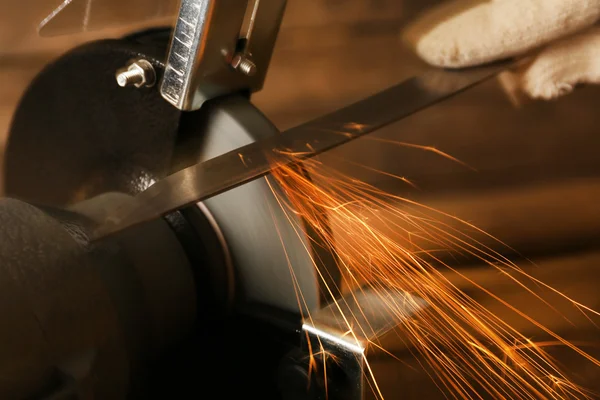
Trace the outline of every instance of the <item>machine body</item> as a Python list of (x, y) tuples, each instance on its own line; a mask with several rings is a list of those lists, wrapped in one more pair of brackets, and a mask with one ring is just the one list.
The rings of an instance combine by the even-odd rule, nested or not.
[[(6, 297), (22, 291), (12, 302), (6, 299), (3, 319), (19, 318), (2, 347), (2, 371), (15, 375), (2, 388), (3, 398), (51, 398), (62, 386), (62, 364), (92, 355), (110, 351), (105, 372), (90, 367), (87, 376), (95, 383), (87, 393), (95, 398), (159, 398), (166, 393), (183, 393), (197, 381), (187, 377), (196, 373), (200, 382), (231, 380), (242, 371), (226, 378), (216, 371), (207, 375), (203, 362), (218, 366), (218, 347), (231, 347), (227, 354), (259, 357), (244, 340), (233, 346), (232, 332), (247, 331), (247, 341), (270, 342), (273, 336), (284, 338), (279, 345), (270, 344), (273, 356), (261, 350), (265, 371), (277, 369), (277, 360), (296, 341), (301, 319), (286, 258), (292, 258), (308, 307), (316, 308), (324, 301), (309, 252), (312, 242), (298, 235), (284, 218), (265, 180), (256, 181), (203, 203), (195, 204), (117, 235), (90, 244), (89, 235), (115, 205), (137, 201), (132, 197), (172, 172), (277, 132), (273, 125), (241, 94), (215, 100), (197, 113), (182, 113), (163, 100), (156, 88), (121, 88), (114, 79), (115, 68), (140, 54), (152, 63), (160, 77), (164, 68), (161, 59), (168, 43), (169, 31), (158, 29), (124, 38), (87, 44), (68, 53), (48, 66), (31, 84), (14, 117), (5, 161), (7, 197), (3, 210), (5, 217), (2, 236), (6, 259), (2, 271), (22, 274), (6, 281)], [(52, 341), (41, 344), (46, 320), (57, 320), (51, 329), (61, 329), (63, 347)], [(14, 368), (26, 348), (36, 358), (49, 351), (38, 363), (25, 363), (22, 369)], [(46, 301), (43, 309), (29, 308), (27, 292), (36, 299), (59, 297), (56, 302)], [(84, 68), (98, 79), (79, 81), (70, 79)], [(255, 389), (266, 395), (278, 385), (262, 383)], [(20, 335), (35, 319), (43, 322), (29, 335)], [(33, 242), (49, 246), (28, 254)], [(280, 243), (280, 233), (288, 244), (287, 255)], [(259, 381), (258, 376), (244, 372), (247, 380)], [(207, 350), (202, 341), (210, 341), (214, 346)], [(242, 388), (225, 384), (234, 392)], [(30, 286), (40, 279), (42, 287)], [(11, 307), (23, 303), (16, 312)]]

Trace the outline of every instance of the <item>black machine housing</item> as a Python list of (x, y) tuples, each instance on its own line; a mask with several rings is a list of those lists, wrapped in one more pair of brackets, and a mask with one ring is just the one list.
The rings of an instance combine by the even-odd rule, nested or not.
[[(46, 67), (34, 81), (24, 95), (13, 120), (5, 162), (7, 199), (1, 199), (0, 289), (3, 325), (13, 327), (0, 332), (0, 374), (11, 378), (0, 382), (0, 397), (7, 399), (126, 399), (199, 398), (214, 392), (222, 398), (280, 398), (277, 370), (282, 357), (297, 340), (300, 317), (294, 313), (244, 301), (244, 293), (235, 288), (236, 273), (229, 266), (222, 242), (210, 218), (195, 205), (98, 243), (89, 243), (87, 232), (114, 201), (132, 196), (169, 173), (196, 162), (212, 103), (193, 113), (182, 113), (164, 100), (156, 89), (125, 90), (116, 84), (114, 73), (131, 59), (142, 57), (153, 64), (160, 80), (170, 33), (168, 29), (156, 29), (117, 40), (93, 42), (74, 49)], [(241, 104), (246, 96), (242, 93), (220, 101)]]

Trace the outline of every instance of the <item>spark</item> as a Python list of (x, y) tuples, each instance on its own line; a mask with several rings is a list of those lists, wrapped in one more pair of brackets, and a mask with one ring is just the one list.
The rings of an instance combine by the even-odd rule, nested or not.
[(248, 167), (244, 156), (242, 153), (238, 153), (238, 157), (239, 155), (240, 160), (245, 167)]
[(370, 125), (355, 122), (351, 122), (343, 125), (344, 129), (351, 130), (357, 132), (362, 132), (370, 127), (368, 126)]
[(435, 147), (431, 146), (427, 146), (404, 142), (397, 141), (374, 136), (365, 136), (364, 140), (374, 141), (401, 147), (411, 148), (433, 153), (437, 155), (452, 161), (476, 172), (476, 169), (462, 161), (439, 149)]
[[(456, 398), (472, 399), (485, 397), (519, 399), (538, 399), (593, 398), (591, 392), (571, 382), (544, 348), (557, 345), (565, 346), (598, 367), (600, 362), (574, 343), (563, 338), (499, 296), (446, 263), (424, 246), (434, 244), (438, 249), (463, 253), (476, 257), (554, 312), (559, 313), (550, 303), (528, 286), (526, 281), (546, 288), (572, 304), (585, 315), (599, 315), (596, 311), (570, 298), (533, 277), (503, 255), (465, 233), (471, 231), (491, 237), (474, 225), (406, 198), (391, 194), (325, 165), (316, 159), (303, 160), (298, 169), (303, 153), (279, 152), (277, 157), (286, 157), (298, 163), (281, 162), (281, 158), (272, 160), (277, 167), (267, 179), (274, 195), (292, 224), (298, 214), (329, 251), (335, 253), (339, 270), (343, 272), (343, 286), (350, 291), (366, 286), (380, 293), (390, 289), (405, 294), (405, 301), (415, 306), (417, 297), (428, 305), (411, 316), (406, 315), (406, 304), (397, 304), (381, 295), (382, 302), (398, 324), (398, 332), (432, 369), (430, 375), (440, 389), (445, 388)], [(457, 276), (510, 311), (522, 317), (551, 337), (550, 341), (536, 343), (491, 311), (459, 289), (448, 275)], [(371, 326), (353, 326), (351, 315), (344, 315), (347, 330), (342, 337), (357, 344)], [(399, 146), (427, 150), (467, 166), (453, 157), (431, 147), (395, 142)], [(369, 382), (376, 397), (383, 398), (370, 364), (366, 361), (366, 372), (373, 380)], [(310, 361), (311, 371), (316, 369), (316, 354), (326, 352), (320, 342), (319, 349), (311, 348)], [(314, 260), (318, 276), (327, 286), (327, 279)], [(407, 178), (376, 171), (413, 185)], [(326, 286), (333, 298), (340, 288)], [(330, 227), (333, 223), (343, 235), (334, 235)], [(303, 303), (302, 294), (297, 292), (299, 304)], [(298, 235), (306, 227), (296, 226)], [(349, 125), (354, 130), (361, 130), (361, 126)], [(307, 310), (305, 320), (312, 320)], [(374, 341), (372, 345), (386, 351)], [(342, 307), (336, 304), (341, 313)]]

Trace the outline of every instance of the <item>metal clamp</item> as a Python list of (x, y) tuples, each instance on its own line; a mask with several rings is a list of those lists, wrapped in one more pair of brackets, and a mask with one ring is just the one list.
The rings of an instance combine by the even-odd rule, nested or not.
[(160, 89), (162, 96), (180, 110), (187, 111), (197, 110), (209, 99), (238, 91), (248, 90), (253, 93), (262, 89), (287, 0), (182, 0)]

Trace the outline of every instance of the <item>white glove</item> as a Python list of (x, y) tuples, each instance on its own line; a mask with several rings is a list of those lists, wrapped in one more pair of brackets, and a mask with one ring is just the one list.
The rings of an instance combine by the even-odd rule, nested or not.
[(405, 38), (420, 57), (430, 64), (440, 67), (459, 68), (478, 65), (510, 57), (531, 54), (510, 76), (509, 80), (515, 88), (523, 91), (532, 98), (551, 99), (571, 92), (577, 84), (600, 83), (600, 28), (592, 26), (600, 19), (600, 0), (462, 0), (443, 4), (427, 13), (408, 28), (405, 33)]

